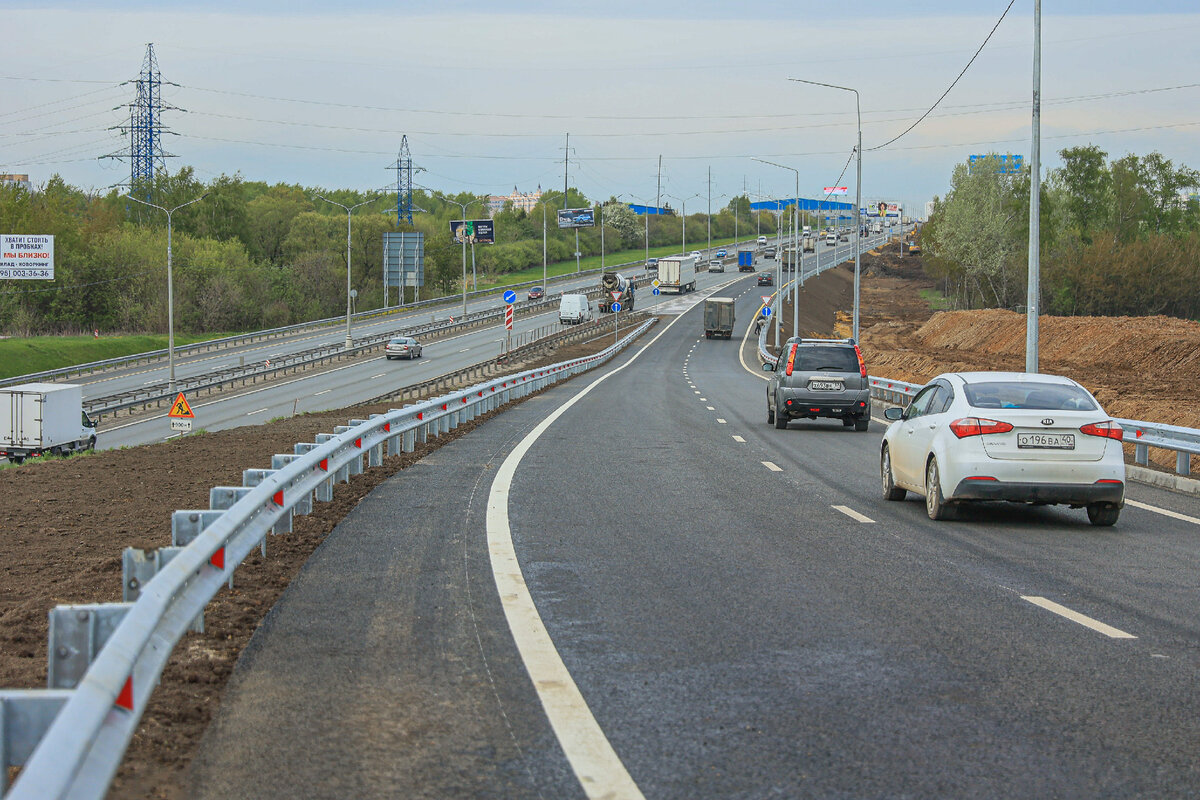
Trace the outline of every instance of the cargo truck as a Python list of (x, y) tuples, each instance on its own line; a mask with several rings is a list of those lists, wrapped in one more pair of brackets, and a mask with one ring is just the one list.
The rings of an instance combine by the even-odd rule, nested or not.
[(680, 257), (660, 258), (658, 266), (658, 279), (660, 292), (680, 294), (695, 290), (696, 286), (697, 258), (691, 256)]
[(754, 249), (739, 249), (737, 253), (738, 263), (738, 272), (753, 272), (755, 267)]
[(0, 388), (0, 456), (7, 457), (10, 462), (21, 463), (25, 458), (46, 455), (68, 455), (78, 451), (94, 449), (96, 442), (96, 422), (89, 418), (82, 406), (82, 386), (70, 384), (31, 383)]
[[(632, 279), (617, 272), (603, 272), (601, 280), (601, 287), (602, 291), (598, 305), (598, 310), (603, 313), (611, 313), (613, 302), (620, 302), (622, 311), (632, 311), (634, 307), (635, 295), (635, 284)], [(614, 301), (612, 294), (615, 290), (621, 292), (620, 301)]]
[(803, 235), (802, 242), (802, 248), (804, 252), (816, 252), (816, 239), (810, 233)]
[(735, 298), (721, 297), (710, 297), (705, 300), (704, 316), (705, 336), (710, 339), (715, 337), (720, 338), (730, 339), (733, 331), (735, 312)]

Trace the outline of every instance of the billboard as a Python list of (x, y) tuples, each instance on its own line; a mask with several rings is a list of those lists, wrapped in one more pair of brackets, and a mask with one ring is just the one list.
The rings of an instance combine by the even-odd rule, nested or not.
[(848, 187), (843, 186), (841, 187), (824, 187), (823, 192), (826, 196), (833, 195), (846, 195), (848, 192)]
[(0, 279), (29, 279), (54, 280), (54, 235), (0, 235)]
[(384, 254), (384, 283), (385, 289), (393, 287), (414, 287), (419, 288), (424, 285), (424, 232), (383, 232)]
[(974, 172), (975, 167), (986, 159), (991, 158), (996, 161), (995, 174), (1013, 174), (1020, 173), (1023, 167), (1023, 155), (1004, 155), (990, 154), (984, 155), (969, 155), (968, 161), (969, 171)]
[(562, 209), (557, 212), (559, 228), (571, 228), (594, 227), (594, 210), (590, 208), (582, 209)]
[(484, 220), (462, 220), (450, 221), (451, 232), (455, 242), (460, 244), (464, 242), (472, 244), (479, 243), (494, 243), (494, 222), (488, 218)]

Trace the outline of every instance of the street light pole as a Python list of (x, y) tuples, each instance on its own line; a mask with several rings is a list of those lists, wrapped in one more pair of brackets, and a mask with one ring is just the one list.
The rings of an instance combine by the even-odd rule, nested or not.
[(1033, 75), (1030, 206), (1028, 253), (1027, 319), (1025, 371), (1029, 373), (1037, 373), (1039, 368), (1040, 240), (1040, 107), (1041, 65), (1041, 0), (1034, 0), (1034, 52)]
[[(466, 239), (465, 235), (462, 239), (462, 317), (465, 318), (467, 314), (467, 292), (466, 269)], [(466, 203), (461, 203), (446, 196), (440, 193), (435, 193), (437, 197), (446, 202), (459, 206), (461, 210), (461, 215), (460, 220), (465, 226), (465, 210), (467, 206), (477, 203), (482, 201), (477, 198)], [(472, 242), (472, 260), (474, 257), (474, 242)]]
[[(794, 172), (795, 179), (795, 189), (794, 206), (792, 216), (792, 265), (796, 272), (796, 276), (793, 280), (792, 292), (793, 296), (793, 319), (792, 336), (798, 335), (798, 291), (803, 279), (803, 272), (802, 255), (799, 250), (798, 231), (798, 199), (799, 169), (758, 158), (752, 158), (756, 161)], [(782, 248), (778, 254), (780, 262), (782, 261)]]
[[(857, 156), (856, 173), (856, 194), (855, 213), (856, 221), (861, 221), (862, 140), (861, 108), (859, 92), (853, 88), (801, 79), (790, 78), (792, 81), (849, 91), (855, 93), (858, 127), (856, 152)], [(854, 301), (853, 308), (853, 337), (856, 343), (859, 339), (860, 317), (860, 258), (861, 244), (858, 232), (861, 228), (856, 228), (855, 239)]]
[(380, 199), (378, 196), (351, 206), (347, 206), (341, 203), (331, 200), (320, 195), (316, 195), (317, 198), (331, 204), (343, 208), (347, 213), (347, 245), (346, 254), (347, 276), (346, 305), (346, 332), (345, 347), (349, 350), (353, 345), (351, 322), (352, 317), (351, 276), (351, 222), (352, 210)]
[(186, 206), (204, 199), (208, 193), (170, 209), (139, 199), (128, 194), (123, 195), (129, 199), (160, 210), (167, 214), (168, 228), (167, 266), (168, 310), (168, 346), (169, 368), (168, 391), (174, 393), (176, 384), (174, 340), (173, 303), (172, 233), (172, 216), (174, 212)]

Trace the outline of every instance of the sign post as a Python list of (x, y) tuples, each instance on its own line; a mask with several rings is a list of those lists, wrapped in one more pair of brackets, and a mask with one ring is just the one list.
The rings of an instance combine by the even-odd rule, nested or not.
[(503, 295), (503, 299), (506, 304), (504, 317), (506, 332), (506, 346), (505, 350), (506, 354), (511, 350), (511, 334), (513, 326), (514, 310), (514, 304), (516, 300), (516, 293), (512, 290), (506, 290)]
[(622, 307), (620, 302), (619, 302), (623, 294), (624, 293), (618, 290), (609, 292), (613, 300), (611, 306), (614, 316), (614, 345), (616, 344), (617, 340), (618, 323), (619, 313)]
[(654, 305), (656, 310), (658, 304), (661, 293), (659, 288), (660, 282), (656, 277), (652, 282), (653, 290), (652, 292), (655, 297), (655, 301)]
[(167, 416), (170, 418), (170, 429), (177, 432), (186, 433), (191, 431), (195, 416), (183, 393), (179, 392)]

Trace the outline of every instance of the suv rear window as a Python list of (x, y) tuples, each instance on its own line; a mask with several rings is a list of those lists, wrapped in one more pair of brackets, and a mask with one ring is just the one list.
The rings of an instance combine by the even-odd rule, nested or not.
[(799, 345), (797, 352), (793, 370), (805, 372), (818, 371), (850, 372), (859, 373), (858, 359), (852, 347), (821, 345)]
[(1060, 384), (1009, 382), (968, 383), (964, 388), (965, 397), (971, 406), (982, 409), (991, 408), (1054, 410), (1095, 410), (1096, 406), (1086, 392), (1076, 386)]

